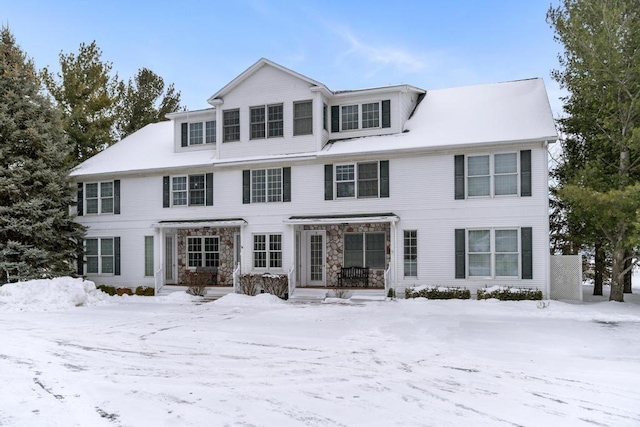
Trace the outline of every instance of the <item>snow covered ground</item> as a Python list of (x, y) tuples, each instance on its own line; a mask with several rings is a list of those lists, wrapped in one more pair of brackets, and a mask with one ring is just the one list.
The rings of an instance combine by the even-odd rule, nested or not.
[(70, 278), (0, 287), (0, 426), (640, 426), (640, 288), (622, 304), (603, 301), (579, 304), (551, 301), (547, 307), (535, 302), (461, 301), (395, 301), (358, 304), (289, 304), (268, 295), (253, 297), (231, 295), (212, 303), (199, 304), (185, 293), (168, 297), (110, 297), (96, 292), (90, 283)]

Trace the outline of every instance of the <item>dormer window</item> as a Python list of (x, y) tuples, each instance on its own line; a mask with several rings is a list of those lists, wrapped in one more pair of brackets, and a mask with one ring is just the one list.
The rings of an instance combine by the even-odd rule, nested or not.
[(379, 128), (390, 128), (391, 124), (390, 99), (381, 101), (359, 104), (344, 105), (331, 107), (331, 132), (372, 129)]
[(273, 105), (250, 107), (250, 139), (260, 139), (276, 137), (283, 137), (283, 104), (275, 104)]
[(212, 144), (216, 142), (216, 121), (200, 121), (196, 122), (181, 123), (181, 147), (202, 145), (205, 144)]
[(223, 111), (223, 142), (231, 142), (240, 140), (240, 116), (239, 109), (235, 109), (231, 110), (227, 110)]

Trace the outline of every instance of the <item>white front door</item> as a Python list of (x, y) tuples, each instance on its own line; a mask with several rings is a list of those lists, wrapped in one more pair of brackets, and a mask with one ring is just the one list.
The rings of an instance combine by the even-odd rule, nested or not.
[(304, 231), (304, 261), (305, 281), (308, 286), (324, 286), (326, 278), (326, 248), (325, 239), (326, 233), (323, 229), (318, 231)]
[(177, 284), (177, 236), (174, 234), (165, 234), (165, 245), (164, 252), (165, 256), (164, 263), (164, 284)]

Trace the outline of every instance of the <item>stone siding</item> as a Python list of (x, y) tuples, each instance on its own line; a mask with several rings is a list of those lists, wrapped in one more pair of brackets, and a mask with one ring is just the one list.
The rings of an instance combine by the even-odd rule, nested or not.
[(187, 237), (196, 237), (219, 236), (219, 255), (218, 278), (218, 285), (223, 286), (233, 286), (234, 252), (234, 234), (240, 231), (239, 227), (229, 227), (227, 228), (198, 228), (182, 229), (178, 230), (178, 275), (179, 283), (182, 283), (182, 278), (187, 268), (188, 263), (187, 256)]
[[(365, 223), (361, 224), (343, 224), (321, 225), (305, 225), (304, 230), (326, 230), (326, 287), (336, 287), (338, 283), (337, 275), (343, 263), (344, 233), (385, 232), (385, 265), (389, 266), (390, 260), (390, 223)], [(374, 269), (370, 269), (369, 287), (376, 288), (384, 288), (384, 269)]]

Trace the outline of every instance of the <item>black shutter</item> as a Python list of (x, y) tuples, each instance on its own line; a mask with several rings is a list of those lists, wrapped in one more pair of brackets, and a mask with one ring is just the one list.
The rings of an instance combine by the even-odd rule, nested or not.
[(531, 150), (523, 150), (520, 152), (521, 174), (521, 191), (520, 193), (522, 197), (529, 197), (532, 195), (531, 180)]
[(77, 216), (82, 216), (83, 214), (83, 183), (81, 182), (77, 184)]
[(382, 128), (390, 128), (391, 126), (390, 100), (386, 100), (382, 101)]
[(187, 147), (188, 145), (188, 123), (182, 123), (181, 126), (181, 147)]
[(163, 179), (163, 208), (167, 208), (170, 207), (170, 177), (168, 176), (164, 176)]
[(121, 213), (120, 192), (120, 180), (114, 180), (113, 186), (114, 192), (114, 214), (119, 214)]
[(533, 279), (532, 262), (532, 227), (522, 227), (521, 230), (521, 247), (522, 279)]
[(208, 206), (213, 206), (213, 173), (207, 173), (205, 176), (205, 205)]
[(464, 164), (465, 160), (464, 155), (454, 155), (455, 183), (454, 199), (458, 200), (465, 198), (465, 168)]
[(283, 194), (283, 202), (291, 202), (291, 167), (283, 167), (282, 172)]
[(243, 204), (250, 204), (251, 200), (250, 174), (250, 170), (243, 170), (243, 179), (242, 192)]
[(389, 198), (389, 160), (385, 160), (380, 162), (380, 198)]
[(339, 106), (332, 106), (331, 109), (331, 132), (339, 132)]
[(121, 254), (120, 241), (120, 237), (114, 237), (114, 275), (118, 276), (121, 275)]
[(465, 229), (455, 229), (455, 279), (464, 279), (466, 276), (466, 258), (465, 249), (466, 251)]
[(77, 257), (77, 275), (81, 278), (84, 274), (84, 250), (82, 246), (83, 245), (79, 245)]
[(333, 200), (333, 165), (331, 164), (327, 164), (329, 165), (325, 165), (325, 200)]

